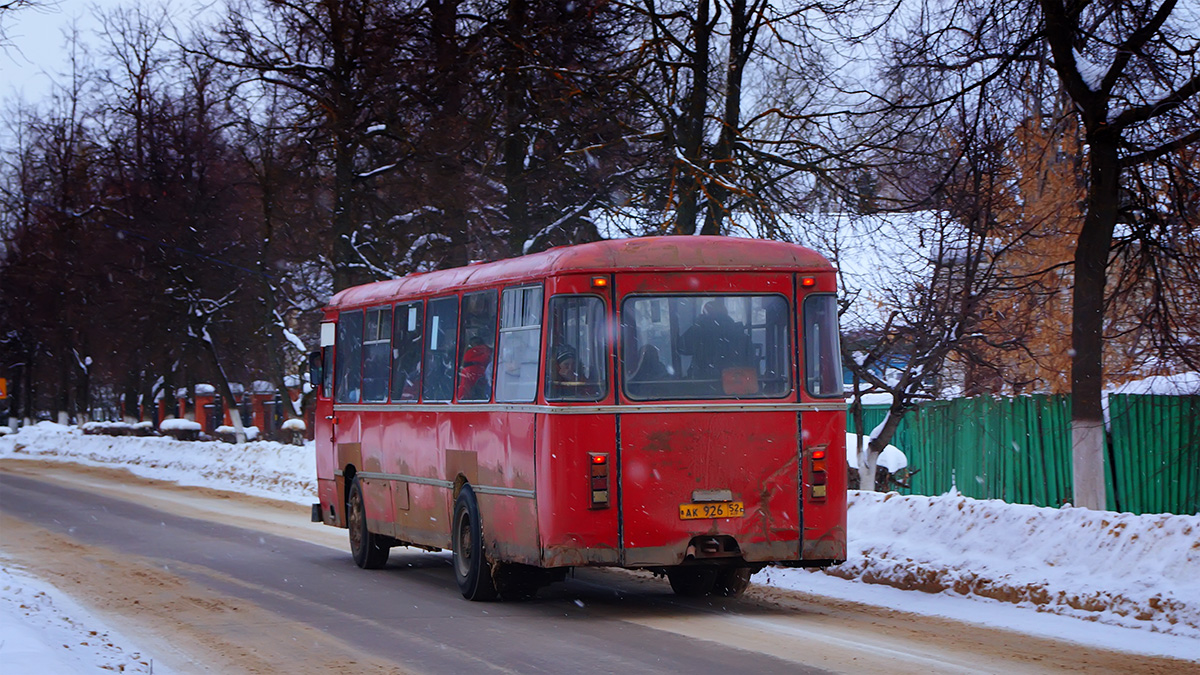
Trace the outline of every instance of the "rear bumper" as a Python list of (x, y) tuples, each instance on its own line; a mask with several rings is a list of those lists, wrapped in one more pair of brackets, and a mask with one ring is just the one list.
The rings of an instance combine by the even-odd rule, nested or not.
[(759, 543), (739, 543), (738, 550), (706, 551), (702, 547), (698, 548), (693, 540), (689, 539), (673, 545), (654, 547), (628, 547), (624, 549), (624, 566), (637, 567), (674, 566), (687, 563), (709, 563), (733, 562), (757, 564), (785, 563), (789, 560), (800, 564), (800, 542), (796, 540)]

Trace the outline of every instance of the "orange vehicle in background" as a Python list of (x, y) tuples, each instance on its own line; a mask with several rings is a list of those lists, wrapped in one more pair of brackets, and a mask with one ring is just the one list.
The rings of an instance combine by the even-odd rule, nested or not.
[(526, 597), (576, 566), (641, 568), (663, 573), (679, 595), (740, 594), (753, 572), (767, 565), (828, 566), (846, 559), (846, 495), (845, 422), (833, 265), (812, 250), (783, 242), (700, 236), (614, 240), (561, 248), (519, 258), (422, 274), (355, 287), (336, 294), (325, 309), (320, 353), (313, 361), (318, 388), (316, 438), (318, 497), (313, 520), (348, 529), (353, 560), (362, 568), (382, 568), (393, 545), (452, 550), (455, 576), (465, 598)]

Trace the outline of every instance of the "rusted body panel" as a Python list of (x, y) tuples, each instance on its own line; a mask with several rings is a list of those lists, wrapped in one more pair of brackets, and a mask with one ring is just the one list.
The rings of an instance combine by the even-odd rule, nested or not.
[(804, 413), (805, 457), (810, 457), (814, 449), (822, 448), (826, 451), (827, 475), (827, 497), (822, 500), (811, 500), (812, 479), (811, 462), (805, 462), (805, 502), (803, 560), (830, 560), (843, 561), (846, 557), (847, 472), (845, 453), (845, 413), (841, 411), (815, 411)]
[[(799, 463), (797, 417), (795, 412), (736, 412), (656, 413), (621, 415), (621, 503), (625, 565), (675, 565), (684, 561), (690, 541), (703, 535), (732, 537), (744, 560), (751, 562), (798, 559), (800, 550)], [(679, 516), (680, 505), (698, 501), (697, 496), (724, 491), (733, 501), (745, 504), (743, 517), (685, 520)]]
[[(538, 520), (544, 567), (593, 564), (615, 565), (619, 562), (619, 512), (615, 505), (594, 510), (589, 503), (589, 452), (609, 453), (612, 462), (616, 461), (616, 417), (611, 414), (539, 414), (537, 459), (538, 465)], [(616, 476), (614, 471), (609, 479), (615, 497)]]

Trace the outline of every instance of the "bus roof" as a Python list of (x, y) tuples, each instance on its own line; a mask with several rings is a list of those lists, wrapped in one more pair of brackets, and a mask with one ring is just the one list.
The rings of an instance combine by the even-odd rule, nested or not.
[(701, 271), (826, 272), (834, 270), (831, 263), (814, 250), (787, 242), (716, 236), (662, 236), (611, 240), (554, 248), (531, 255), (408, 276), (349, 288), (334, 295), (329, 304), (330, 309), (359, 306), (389, 301), (398, 297), (419, 296), (469, 287), (534, 280), (566, 273), (583, 273)]

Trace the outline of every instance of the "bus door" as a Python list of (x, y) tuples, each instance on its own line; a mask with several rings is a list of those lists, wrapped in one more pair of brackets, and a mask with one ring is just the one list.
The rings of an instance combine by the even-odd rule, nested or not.
[(316, 451), (319, 501), (322, 505), (321, 515), (324, 522), (331, 525), (341, 523), (339, 491), (334, 480), (319, 477), (334, 477), (336, 469), (336, 445), (333, 403), (334, 368), (333, 364), (337, 323), (323, 322), (320, 327), (319, 368), (314, 369), (313, 373), (319, 376), (319, 380), (312, 383), (317, 389), (314, 425), (314, 440)]
[(624, 564), (631, 566), (676, 565), (691, 560), (742, 558), (749, 562), (798, 559), (800, 526), (799, 416), (794, 385), (793, 289), (790, 274), (734, 274), (624, 275), (617, 280), (620, 318), (621, 400), (619, 423), (621, 542)]

